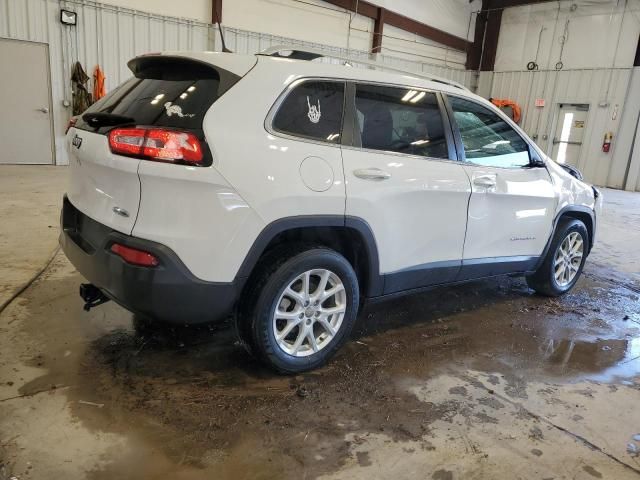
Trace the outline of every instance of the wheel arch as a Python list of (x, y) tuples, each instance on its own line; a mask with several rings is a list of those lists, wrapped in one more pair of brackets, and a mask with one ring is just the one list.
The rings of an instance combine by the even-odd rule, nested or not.
[(277, 247), (289, 242), (302, 243), (330, 248), (342, 254), (351, 264), (356, 272), (360, 285), (360, 289), (364, 297), (381, 296), (383, 289), (383, 279), (380, 274), (378, 250), (372, 230), (365, 220), (355, 217), (336, 215), (314, 215), (290, 217), (277, 220), (267, 225), (257, 237), (245, 258), (238, 272), (236, 278), (246, 283), (258, 268), (261, 261), (268, 252)]
[(562, 209), (557, 216), (557, 219), (554, 225), (554, 235), (558, 224), (562, 220), (568, 218), (576, 219), (582, 221), (586, 226), (589, 237), (588, 247), (590, 252), (594, 244), (595, 228), (595, 214), (591, 208), (579, 206), (570, 206)]
[(595, 213), (590, 208), (576, 205), (574, 206), (567, 206), (560, 210), (556, 216), (553, 223), (553, 227), (539, 261), (535, 269), (539, 268), (546, 256), (555, 236), (559, 223), (564, 219), (569, 219), (571, 218), (580, 220), (585, 224), (589, 236), (588, 251), (589, 254), (594, 242), (595, 224)]
[(563, 219), (577, 219), (583, 222), (586, 226), (589, 237), (588, 250), (587, 254), (589, 253), (594, 243), (595, 225), (595, 214), (593, 210), (584, 206), (573, 205), (562, 208), (554, 218), (552, 229), (544, 249), (535, 267), (531, 273), (535, 272), (543, 263), (547, 255), (557, 231), (558, 226)]

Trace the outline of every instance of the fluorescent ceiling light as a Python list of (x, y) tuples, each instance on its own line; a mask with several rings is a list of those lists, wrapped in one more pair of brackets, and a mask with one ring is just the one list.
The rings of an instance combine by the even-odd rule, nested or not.
[(416, 103), (423, 98), (426, 94), (426, 92), (420, 92), (414, 97), (409, 100), (411, 104), (412, 103)]
[(406, 102), (407, 101), (417, 93), (415, 90), (409, 90), (404, 96), (401, 100), (404, 102)]

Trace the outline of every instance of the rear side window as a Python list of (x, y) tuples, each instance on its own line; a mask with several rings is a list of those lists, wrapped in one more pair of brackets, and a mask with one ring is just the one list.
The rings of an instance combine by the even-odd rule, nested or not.
[(309, 139), (332, 143), (340, 143), (342, 124), (344, 100), (344, 83), (323, 81), (306, 81), (293, 88), (288, 94), (278, 109), (272, 123), (272, 128), (279, 132)]
[(368, 149), (388, 151), (434, 158), (448, 158), (448, 149), (444, 131), (443, 122), (436, 95), (434, 93), (404, 88), (368, 85), (356, 85), (356, 107), (362, 147)]
[(485, 107), (474, 102), (455, 97), (449, 97), (455, 120), (459, 129), (464, 148), (466, 160), (471, 163), (483, 166), (507, 168), (519, 168), (530, 165), (530, 161), (528, 145), (516, 131), (496, 113)]
[[(240, 77), (220, 69), (191, 60), (168, 57), (149, 57), (141, 60), (131, 66), (136, 76), (123, 84), (114, 91), (90, 107), (85, 113), (110, 113), (132, 118), (137, 125), (175, 128), (187, 130), (201, 130), (205, 113), (216, 100), (232, 85), (238, 81)], [(80, 121), (76, 126), (91, 128)]]

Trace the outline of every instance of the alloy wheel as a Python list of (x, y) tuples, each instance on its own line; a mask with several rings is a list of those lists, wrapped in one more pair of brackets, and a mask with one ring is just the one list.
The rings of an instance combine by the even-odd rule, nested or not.
[(322, 269), (313, 269), (305, 272), (298, 276), (285, 288), (278, 301), (273, 316), (273, 331), (277, 344), (285, 353), (297, 357), (303, 357), (311, 355), (327, 347), (337, 334), (342, 324), (347, 306), (347, 297), (344, 285), (340, 278), (330, 270)]
[(563, 288), (569, 285), (575, 278), (580, 268), (584, 252), (584, 242), (581, 234), (574, 231), (565, 237), (560, 246), (555, 253), (553, 265), (555, 281), (559, 287)]

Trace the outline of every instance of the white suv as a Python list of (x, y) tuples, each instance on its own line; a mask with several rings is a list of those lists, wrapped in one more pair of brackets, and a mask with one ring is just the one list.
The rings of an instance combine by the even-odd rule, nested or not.
[(140, 315), (165, 322), (194, 323), (220, 320), (234, 315), (242, 339), (250, 349), (280, 372), (299, 372), (323, 365), (348, 337), (363, 299), (503, 274), (523, 274), (532, 288), (545, 295), (563, 294), (575, 285), (592, 245), (602, 200), (599, 192), (546, 157), (517, 125), (487, 101), (446, 80), (312, 61), (318, 53), (275, 49), (257, 56), (222, 53), (168, 53), (139, 56), (128, 63), (135, 76), (92, 106), (67, 132), (71, 179), (63, 207), (61, 244), (68, 258), (91, 283), (80, 288), (87, 309), (109, 299)]

